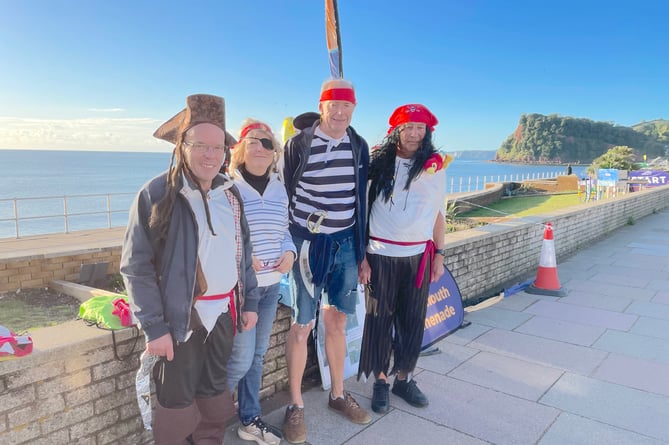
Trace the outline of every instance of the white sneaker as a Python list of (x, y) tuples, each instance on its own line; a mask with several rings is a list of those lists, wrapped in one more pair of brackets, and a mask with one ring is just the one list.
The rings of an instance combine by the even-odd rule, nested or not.
[(258, 415), (248, 425), (240, 424), (237, 431), (240, 438), (244, 440), (253, 441), (260, 445), (279, 445), (283, 436), (277, 428), (264, 422)]

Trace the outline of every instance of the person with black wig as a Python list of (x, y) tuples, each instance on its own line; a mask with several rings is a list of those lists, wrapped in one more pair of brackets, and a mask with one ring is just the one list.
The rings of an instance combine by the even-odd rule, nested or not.
[[(408, 104), (395, 109), (389, 120), (390, 128), (382, 144), (372, 153), (370, 168), (368, 240), (365, 258), (359, 268), (359, 281), (366, 286), (366, 314), (358, 376), (374, 374), (376, 381), (373, 388), (372, 410), (381, 413), (389, 410), (389, 384), (385, 382), (388, 376), (396, 374), (392, 392), (414, 406), (421, 407), (429, 405), (428, 399), (411, 377), (420, 352), (430, 283), (438, 280), (444, 272), (445, 202), (446, 180), (444, 166), (444, 156), (439, 153), (432, 142), (432, 133), (438, 120), (424, 105)], [(391, 353), (395, 363), (389, 373)]]

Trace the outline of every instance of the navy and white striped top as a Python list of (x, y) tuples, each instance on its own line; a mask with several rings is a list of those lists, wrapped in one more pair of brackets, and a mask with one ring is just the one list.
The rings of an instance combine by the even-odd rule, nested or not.
[(290, 221), (302, 227), (307, 227), (307, 217), (312, 223), (318, 219), (318, 215), (311, 213), (319, 211), (326, 211), (327, 215), (320, 225), (320, 233), (331, 234), (353, 226), (355, 209), (355, 176), (353, 153), (348, 133), (340, 139), (332, 139), (317, 128), (311, 143), (311, 149), (306, 168), (296, 187), (295, 193), (292, 198), (290, 208)]

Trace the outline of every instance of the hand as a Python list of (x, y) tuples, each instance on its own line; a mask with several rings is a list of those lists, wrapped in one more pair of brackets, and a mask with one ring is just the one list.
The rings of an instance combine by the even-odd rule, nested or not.
[(242, 328), (245, 332), (254, 328), (258, 320), (258, 316), (257, 312), (248, 311), (244, 311), (242, 314)]
[(262, 266), (260, 261), (254, 256), (252, 256), (252, 264), (254, 271), (258, 272), (259, 271), (262, 269)]
[(295, 258), (295, 253), (291, 251), (288, 251), (283, 253), (277, 262), (274, 267), (275, 270), (283, 274), (284, 274), (290, 271), (293, 265)]
[(439, 280), (444, 273), (444, 269), (443, 258), (440, 254), (436, 254), (432, 262), (431, 273), (431, 282), (435, 282)]
[(371, 269), (365, 255), (362, 261), (358, 268), (358, 274), (359, 278), (358, 279), (359, 283), (366, 285), (369, 284), (371, 277)]
[(146, 345), (146, 352), (151, 355), (166, 357), (167, 361), (172, 361), (174, 356), (173, 341), (170, 333), (167, 333), (162, 336), (156, 339), (149, 341)]

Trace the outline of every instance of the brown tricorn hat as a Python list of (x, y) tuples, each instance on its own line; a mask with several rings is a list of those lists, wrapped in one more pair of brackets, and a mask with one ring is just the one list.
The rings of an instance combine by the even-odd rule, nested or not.
[(184, 133), (193, 126), (204, 123), (210, 123), (222, 129), (225, 133), (225, 146), (233, 146), (236, 142), (233, 136), (226, 131), (225, 118), (225, 102), (222, 97), (204, 94), (197, 94), (186, 97), (186, 108), (181, 111), (162, 125), (154, 132), (153, 136), (171, 143), (176, 144), (178, 136)]

